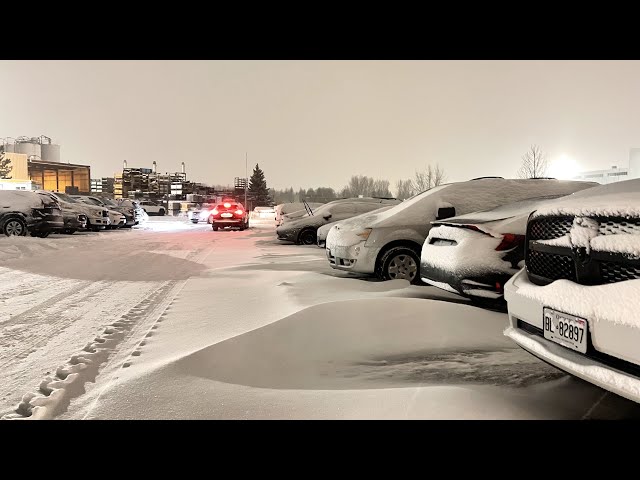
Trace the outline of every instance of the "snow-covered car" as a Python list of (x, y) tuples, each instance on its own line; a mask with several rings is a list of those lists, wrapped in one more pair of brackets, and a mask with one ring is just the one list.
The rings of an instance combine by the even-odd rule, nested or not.
[(148, 220), (148, 214), (144, 210), (139, 204), (138, 201), (126, 198), (124, 199), (118, 199), (117, 204), (125, 210), (119, 210), (126, 214), (134, 216), (135, 225), (137, 225)]
[(64, 226), (64, 222), (61, 209), (58, 203), (50, 197), (30, 191), (14, 190), (0, 190), (0, 231), (7, 236), (23, 236), (28, 233), (34, 236), (44, 238), (54, 231), (61, 230)]
[(640, 232), (640, 178), (599, 186), (556, 201), (532, 213), (527, 224), (525, 267), (505, 284), (505, 298), (508, 306), (509, 326), (504, 333), (521, 347), (545, 361), (584, 380), (636, 402), (640, 401)]
[[(286, 203), (278, 205), (275, 208), (276, 213), (275, 218), (276, 222), (276, 226), (281, 226), (284, 222), (305, 216), (308, 213), (303, 202), (293, 202), (291, 203)], [(307, 202), (307, 205), (314, 210), (325, 204), (323, 203)]]
[[(321, 248), (326, 248), (326, 239), (330, 230), (340, 222), (336, 221), (328, 224), (324, 225), (317, 230), (317, 245)], [(380, 213), (389, 209), (394, 205), (389, 205), (367, 213)]]
[(336, 200), (323, 205), (314, 210), (310, 207), (310, 212), (299, 218), (288, 221), (276, 228), (277, 237), (280, 240), (306, 245), (314, 245), (317, 241), (317, 229), (328, 223), (349, 219), (378, 209), (382, 206), (393, 205), (397, 205), (401, 201), (394, 199), (387, 199), (364, 197), (366, 198), (353, 198)]
[[(432, 222), (432, 227), (422, 248), (420, 268), (421, 279), (426, 283), (470, 298), (480, 303), (503, 303), (504, 283), (523, 266), (525, 250), (524, 243), (527, 221), (530, 213), (551, 201), (566, 195), (554, 195), (526, 200), (488, 210), (455, 217), (445, 220)], [(582, 182), (567, 182), (567, 194), (593, 187), (599, 184)]]
[(140, 207), (149, 215), (155, 215), (164, 216), (166, 212), (166, 208), (162, 205), (157, 203), (150, 200), (140, 200), (139, 203)]
[[(112, 225), (115, 223), (118, 227), (130, 227), (136, 224), (135, 218), (135, 214), (129, 211), (127, 207), (122, 206), (110, 199), (94, 196), (78, 196), (74, 195), (73, 198), (83, 201), (86, 203), (97, 206), (101, 206), (108, 209)], [(118, 213), (124, 216), (124, 223), (122, 223), (120, 218), (116, 214)]]
[(64, 228), (58, 233), (69, 234), (69, 235), (73, 234), (79, 230), (87, 230), (87, 215), (75, 209), (71, 209), (65, 206), (61, 206), (62, 210), (64, 222)]
[(252, 213), (252, 217), (259, 219), (271, 219), (275, 218), (276, 212), (274, 207), (259, 206), (255, 207)]
[(419, 194), (384, 212), (343, 222), (330, 230), (326, 242), (326, 253), (332, 268), (376, 276), (382, 279), (404, 279), (414, 283), (420, 283), (419, 264), (422, 247), (431, 227), (431, 222), (544, 195), (552, 195), (567, 192), (567, 182), (551, 179), (507, 179), (496, 177), (488, 177), (437, 186)]
[(98, 231), (107, 228), (111, 223), (107, 209), (103, 207), (95, 206), (80, 202), (68, 195), (63, 193), (57, 193), (41, 190), (38, 191), (38, 192), (49, 196), (58, 202), (63, 209), (68, 209), (75, 212), (79, 212), (87, 216), (87, 223), (86, 228), (93, 231)]
[(106, 229), (116, 229), (125, 226), (127, 222), (127, 219), (125, 215), (119, 211), (110, 208), (100, 199), (96, 197), (87, 196), (73, 195), (72, 198), (86, 204), (106, 208), (108, 209), (108, 213), (110, 220), (110, 224)]
[(325, 248), (326, 238), (331, 228), (339, 223), (339, 221), (335, 221), (324, 225), (318, 228), (316, 233), (316, 237), (317, 245), (322, 248)]
[(187, 213), (188, 218), (192, 223), (196, 224), (202, 221), (209, 222), (210, 212), (215, 208), (216, 204), (214, 203), (204, 203), (198, 206), (192, 207)]
[(224, 201), (216, 205), (213, 210), (211, 210), (208, 221), (212, 226), (213, 231), (226, 228), (236, 228), (242, 231), (249, 227), (249, 217), (242, 203), (230, 200), (228, 201)]

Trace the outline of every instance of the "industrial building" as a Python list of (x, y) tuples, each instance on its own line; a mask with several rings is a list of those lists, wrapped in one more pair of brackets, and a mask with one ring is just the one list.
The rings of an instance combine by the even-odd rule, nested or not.
[(181, 165), (181, 172), (159, 174), (157, 171), (157, 165), (154, 160), (152, 168), (138, 168), (128, 167), (126, 159), (123, 163), (122, 172), (115, 173), (113, 181), (113, 193), (115, 198), (148, 198), (153, 200), (168, 199), (180, 199), (190, 194), (196, 193), (196, 184), (187, 180), (184, 161)]
[(586, 171), (580, 173), (572, 178), (576, 180), (594, 181), (603, 184), (607, 184), (630, 179), (640, 178), (640, 148), (631, 148), (629, 155), (629, 168), (613, 166), (609, 169)]
[(4, 148), (6, 158), (10, 160), (12, 168), (10, 175), (12, 182), (31, 182), (32, 188), (65, 193), (88, 193), (90, 189), (90, 166), (65, 163), (60, 162), (60, 146), (52, 143), (50, 138), (45, 136), (39, 137), (19, 137), (15, 138), (9, 137), (2, 139), (2, 144)]

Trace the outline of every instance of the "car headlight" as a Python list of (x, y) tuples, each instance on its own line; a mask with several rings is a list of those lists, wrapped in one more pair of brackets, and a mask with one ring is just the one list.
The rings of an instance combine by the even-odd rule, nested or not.
[(356, 236), (358, 236), (365, 240), (367, 240), (369, 237), (372, 231), (372, 228), (368, 228), (358, 233), (356, 233)]

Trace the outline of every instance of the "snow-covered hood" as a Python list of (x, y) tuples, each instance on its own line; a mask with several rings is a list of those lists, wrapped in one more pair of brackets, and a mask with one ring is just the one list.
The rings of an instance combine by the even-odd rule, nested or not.
[(543, 216), (560, 215), (585, 216), (640, 217), (640, 179), (634, 179), (601, 186), (578, 192), (553, 202), (538, 209), (532, 217)]

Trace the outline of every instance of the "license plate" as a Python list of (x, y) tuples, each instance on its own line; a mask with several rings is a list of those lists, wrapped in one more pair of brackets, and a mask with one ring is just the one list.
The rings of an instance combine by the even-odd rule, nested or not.
[(223, 213), (222, 212), (221, 217), (228, 218), (233, 216), (233, 214), (229, 213)]
[(559, 344), (582, 353), (586, 353), (587, 348), (588, 325), (587, 321), (581, 318), (545, 307), (543, 310), (543, 333), (545, 338)]

